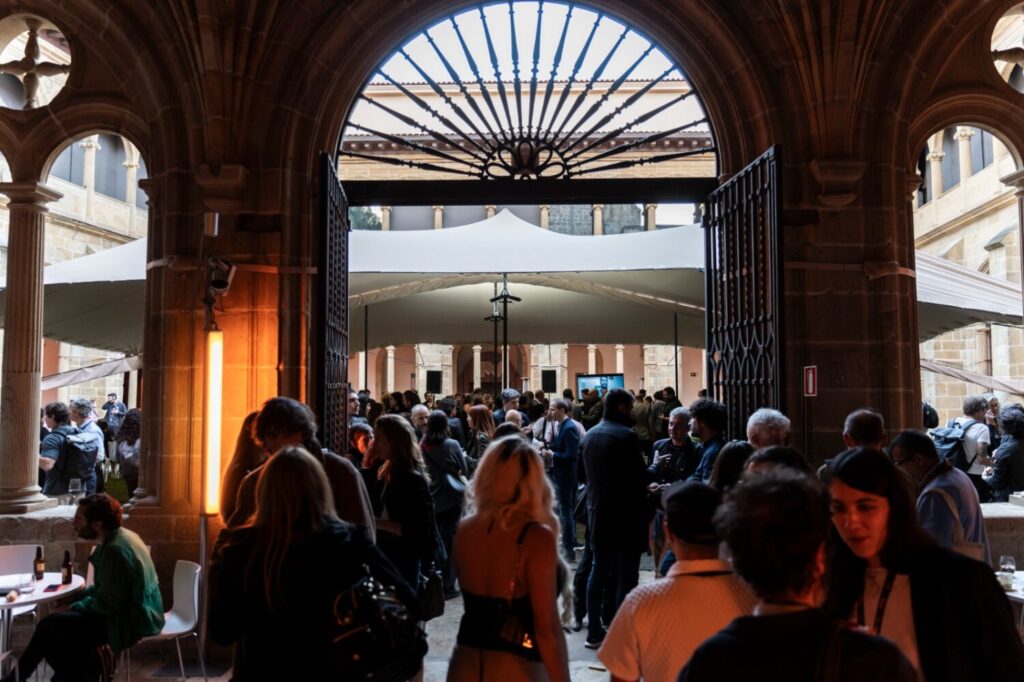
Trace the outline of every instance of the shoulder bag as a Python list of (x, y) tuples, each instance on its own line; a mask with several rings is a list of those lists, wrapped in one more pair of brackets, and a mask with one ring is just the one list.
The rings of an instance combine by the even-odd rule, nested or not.
[(332, 625), (330, 633), (329, 666), (334, 679), (358, 682), (374, 680), (408, 680), (417, 673), (427, 650), (426, 634), (402, 603), (397, 599), (394, 589), (383, 584), (372, 575), (368, 566), (364, 564), (365, 575), (335, 597), (332, 608)]

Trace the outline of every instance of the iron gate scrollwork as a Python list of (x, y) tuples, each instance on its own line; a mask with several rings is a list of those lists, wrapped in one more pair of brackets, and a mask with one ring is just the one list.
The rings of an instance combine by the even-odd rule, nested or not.
[(728, 411), (727, 435), (734, 438), (745, 436), (745, 423), (751, 413), (762, 406), (783, 409), (782, 368), (783, 364), (781, 296), (782, 292), (779, 147), (772, 147), (708, 196), (704, 222), (706, 233), (706, 322), (709, 387), (716, 398), (725, 404)]
[(347, 200), (337, 175), (334, 158), (330, 154), (321, 153), (321, 174), (320, 251), (318, 261), (318, 304), (317, 347), (319, 362), (314, 382), (315, 405), (318, 415), (321, 445), (335, 452), (344, 453), (347, 449), (347, 429), (348, 323), (348, 263), (349, 225)]

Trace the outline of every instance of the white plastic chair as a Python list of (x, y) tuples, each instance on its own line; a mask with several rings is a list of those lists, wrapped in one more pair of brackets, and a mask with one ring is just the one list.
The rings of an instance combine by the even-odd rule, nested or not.
[[(165, 613), (165, 625), (160, 634), (143, 638), (139, 643), (171, 640), (175, 642), (182, 681), (187, 680), (181, 649), (180, 640), (188, 636), (193, 637), (197, 647), (198, 658), (204, 681), (208, 680), (197, 631), (198, 622), (201, 569), (198, 563), (181, 560), (177, 560), (173, 578), (173, 603), (171, 611)], [(126, 679), (130, 682), (130, 648), (122, 653)]]
[[(34, 544), (26, 545), (0, 545), (0, 575), (17, 574), (27, 574), (33, 572), (33, 565), (38, 545)], [(32, 615), (33, 621), (37, 621), (37, 611), (34, 605), (12, 608), (12, 617), (28, 614)]]

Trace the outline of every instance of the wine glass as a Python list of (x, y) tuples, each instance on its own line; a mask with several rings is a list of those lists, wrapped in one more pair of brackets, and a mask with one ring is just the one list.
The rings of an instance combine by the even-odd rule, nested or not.
[(72, 478), (69, 482), (68, 489), (69, 497), (69, 501), (71, 504), (75, 504), (82, 489), (81, 479), (77, 478)]

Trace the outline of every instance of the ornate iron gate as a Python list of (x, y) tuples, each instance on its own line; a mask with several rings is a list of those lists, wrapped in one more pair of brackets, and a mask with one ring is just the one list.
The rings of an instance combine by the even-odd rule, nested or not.
[(347, 201), (336, 172), (335, 161), (331, 154), (321, 153), (321, 168), (320, 252), (318, 261), (317, 356), (319, 360), (313, 380), (315, 403), (320, 429), (321, 445), (338, 453), (347, 451), (347, 434), (348, 318), (348, 236), (349, 226)]
[(784, 350), (781, 343), (782, 313), (781, 305), (782, 287), (779, 148), (774, 146), (708, 196), (704, 222), (706, 230), (706, 325), (709, 386), (714, 396), (726, 405), (728, 412), (727, 435), (744, 438), (746, 420), (753, 411), (761, 407), (783, 408), (782, 367)]

